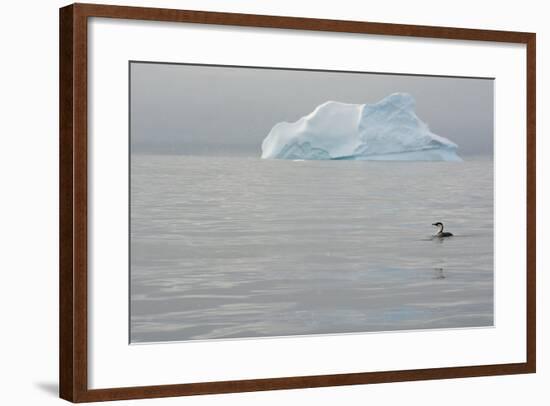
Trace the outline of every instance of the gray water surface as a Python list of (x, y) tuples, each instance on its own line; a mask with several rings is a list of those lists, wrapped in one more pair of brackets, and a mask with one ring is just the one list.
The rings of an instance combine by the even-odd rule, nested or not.
[[(132, 154), (131, 161), (130, 341), (134, 343), (151, 342), (420, 329), (489, 326), (493, 323), (493, 160), (481, 159), (459, 163), (440, 162), (286, 161), (239, 157), (161, 156)], [(431, 239), (436, 221), (442, 221), (455, 236), (446, 240)]]

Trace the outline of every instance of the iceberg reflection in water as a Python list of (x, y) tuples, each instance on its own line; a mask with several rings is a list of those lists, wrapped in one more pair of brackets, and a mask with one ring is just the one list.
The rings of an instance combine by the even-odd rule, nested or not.
[[(146, 342), (421, 329), (488, 326), (493, 325), (493, 195), (492, 160), (481, 159), (459, 163), (449, 162), (293, 161), (235, 157), (229, 158), (133, 155), (131, 159), (131, 342)], [(443, 241), (430, 240), (434, 221), (444, 221), (456, 236)]]

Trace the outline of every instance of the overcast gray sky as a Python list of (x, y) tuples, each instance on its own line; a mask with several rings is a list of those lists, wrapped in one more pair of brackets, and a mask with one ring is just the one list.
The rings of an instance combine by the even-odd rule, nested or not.
[(493, 155), (493, 79), (481, 79), (309, 71), (148, 63), (132, 62), (130, 74), (131, 86), (131, 149), (133, 153), (156, 153), (260, 156), (260, 144), (275, 124), (281, 121), (294, 121), (309, 113), (318, 105), (329, 100), (350, 103), (374, 103), (393, 92), (408, 92), (416, 99), (416, 113), (434, 132), (459, 144), (459, 155)]

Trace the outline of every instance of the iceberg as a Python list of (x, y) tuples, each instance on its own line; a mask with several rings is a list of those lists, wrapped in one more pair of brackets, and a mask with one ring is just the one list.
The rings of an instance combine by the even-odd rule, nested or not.
[(409, 160), (432, 161), (462, 161), (457, 152), (458, 146), (448, 139), (431, 132), (428, 126), (415, 114), (415, 99), (408, 93), (394, 93), (373, 104), (350, 104), (332, 101), (325, 102), (317, 107), (309, 114), (292, 123), (282, 122), (275, 125), (263, 141), (261, 146), (263, 159), (320, 160)]

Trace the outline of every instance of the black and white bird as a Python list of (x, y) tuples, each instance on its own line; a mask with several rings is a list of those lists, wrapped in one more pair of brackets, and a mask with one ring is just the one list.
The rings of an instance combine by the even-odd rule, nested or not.
[(443, 223), (439, 222), (437, 222), (432, 224), (432, 225), (438, 227), (438, 232), (435, 236), (435, 237), (442, 238), (449, 237), (453, 236), (453, 234), (449, 232), (444, 232), (444, 227)]

